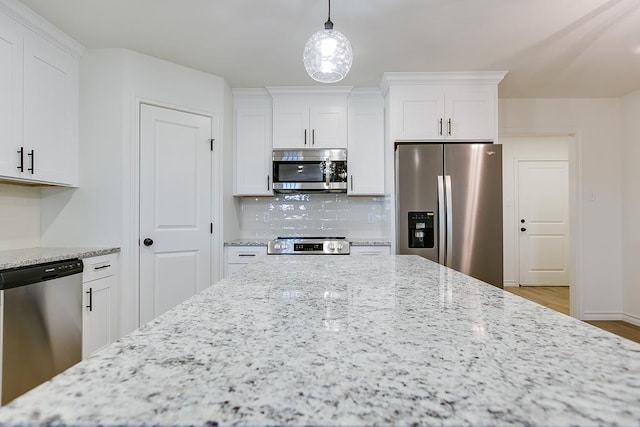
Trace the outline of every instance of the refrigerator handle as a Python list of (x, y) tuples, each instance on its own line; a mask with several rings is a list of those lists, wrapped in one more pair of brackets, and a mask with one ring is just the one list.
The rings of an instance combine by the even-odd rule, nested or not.
[(450, 267), (452, 262), (453, 240), (452, 229), (453, 231), (452, 204), (452, 183), (450, 174), (445, 176), (446, 210), (446, 260), (445, 265)]
[(444, 265), (445, 263), (445, 253), (446, 243), (445, 245), (446, 233), (445, 228), (447, 221), (445, 214), (445, 203), (444, 180), (444, 176), (437, 176), (438, 192), (438, 263)]

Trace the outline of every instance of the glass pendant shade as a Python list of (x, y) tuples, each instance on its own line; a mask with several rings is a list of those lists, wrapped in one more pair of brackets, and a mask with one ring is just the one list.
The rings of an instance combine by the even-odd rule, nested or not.
[(315, 80), (322, 83), (334, 83), (343, 79), (347, 74), (352, 66), (353, 56), (352, 46), (346, 37), (340, 32), (333, 30), (333, 24), (329, 18), (325, 24), (325, 29), (317, 32), (310, 37), (305, 45), (303, 55), (303, 60), (307, 73)]

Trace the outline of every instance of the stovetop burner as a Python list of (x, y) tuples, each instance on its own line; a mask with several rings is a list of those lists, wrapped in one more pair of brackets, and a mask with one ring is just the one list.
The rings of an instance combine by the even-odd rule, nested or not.
[(287, 236), (280, 237), (268, 242), (267, 250), (267, 254), (272, 255), (298, 255), (302, 254), (307, 255), (317, 254), (322, 255), (346, 255), (350, 254), (350, 243), (345, 237), (341, 236), (336, 237), (332, 236), (313, 237), (303, 236)]

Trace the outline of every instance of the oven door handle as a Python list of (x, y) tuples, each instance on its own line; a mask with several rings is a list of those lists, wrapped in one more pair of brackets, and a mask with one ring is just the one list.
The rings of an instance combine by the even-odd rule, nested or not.
[(326, 158), (325, 163), (325, 186), (328, 190), (330, 188), (331, 180), (331, 160), (328, 158)]

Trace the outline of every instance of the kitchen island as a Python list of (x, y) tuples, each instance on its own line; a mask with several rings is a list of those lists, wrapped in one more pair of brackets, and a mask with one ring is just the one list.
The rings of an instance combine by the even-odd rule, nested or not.
[(345, 256), (268, 256), (249, 265), (240, 272), (221, 281), (86, 360), (0, 409), (0, 424), (111, 425), (276, 425), (371, 425), (375, 424), (460, 425), (627, 425), (640, 423), (640, 345), (628, 341), (416, 256), (355, 257)]

